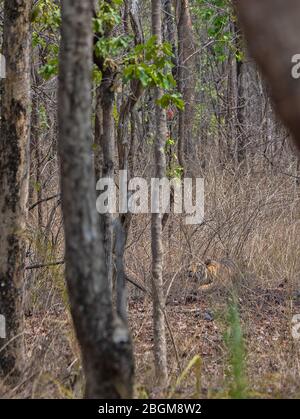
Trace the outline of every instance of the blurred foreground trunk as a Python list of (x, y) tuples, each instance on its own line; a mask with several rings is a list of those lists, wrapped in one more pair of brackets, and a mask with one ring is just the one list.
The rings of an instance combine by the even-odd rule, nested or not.
[(300, 4), (299, 0), (236, 0), (234, 3), (239, 15), (240, 19), (249, 47), (250, 52), (257, 62), (270, 87), (271, 93), (275, 107), (279, 115), (294, 137), (296, 145), (300, 150), (300, 79), (293, 77), (293, 66), (299, 62), (299, 56), (296, 62), (292, 62), (295, 55), (300, 53), (299, 41), (300, 37)]

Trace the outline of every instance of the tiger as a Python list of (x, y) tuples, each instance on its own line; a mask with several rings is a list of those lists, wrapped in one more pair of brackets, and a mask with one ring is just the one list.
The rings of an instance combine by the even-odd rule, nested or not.
[(234, 262), (230, 259), (223, 258), (218, 260), (208, 259), (203, 263), (200, 263), (192, 265), (189, 270), (189, 278), (193, 280), (197, 284), (200, 291), (211, 291), (223, 287), (227, 288), (233, 285), (237, 277), (237, 268)]

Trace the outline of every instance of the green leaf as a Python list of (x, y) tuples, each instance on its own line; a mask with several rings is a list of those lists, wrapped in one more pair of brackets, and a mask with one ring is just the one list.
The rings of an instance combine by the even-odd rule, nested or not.
[(172, 94), (167, 93), (163, 95), (157, 102), (161, 107), (165, 109), (171, 105), (172, 105), (176, 106), (179, 110), (183, 110), (184, 108), (184, 102), (182, 99), (181, 95), (178, 93), (170, 93)]

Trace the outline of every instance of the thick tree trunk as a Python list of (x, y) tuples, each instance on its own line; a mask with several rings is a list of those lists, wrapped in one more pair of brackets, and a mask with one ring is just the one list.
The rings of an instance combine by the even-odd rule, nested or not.
[(30, 119), (30, 22), (31, 0), (4, 0), (4, 28), (3, 53), (6, 59), (6, 76), (2, 101), (1, 112), (0, 165), (0, 313), (6, 320), (6, 338), (0, 340), (0, 376), (4, 376), (10, 373), (18, 373), (23, 360), (22, 345), (23, 327), (22, 316), (22, 290), (24, 274), (24, 246), (27, 197), (28, 197)]
[[(152, 214), (152, 227), (151, 225), (152, 240), (151, 244), (152, 248), (152, 286), (153, 308), (154, 338), (154, 350), (156, 374), (158, 382), (162, 385), (166, 384), (168, 378), (167, 359), (166, 337), (164, 311), (165, 309), (165, 303), (163, 291), (163, 254), (162, 231), (162, 215), (160, 212)], [(166, 112), (158, 105), (156, 105), (156, 129), (155, 152), (155, 177), (160, 179), (164, 177), (166, 172), (165, 149), (167, 129), (166, 124)], [(162, 43), (162, 31), (161, 27), (162, 23), (161, 0), (152, 0), (152, 32), (157, 38), (158, 43)], [(155, 100), (159, 100), (163, 93), (160, 88), (155, 88)]]
[(299, 50), (300, 28), (299, 24), (300, 12), (300, 4), (298, 0), (234, 0), (234, 4), (238, 12), (249, 46), (250, 52), (258, 64), (269, 84), (274, 103), (277, 110), (283, 121), (293, 134), (297, 146), (300, 150), (300, 86), (299, 79), (292, 77), (292, 58), (295, 54), (299, 54)]
[(59, 87), (59, 151), (61, 163), (61, 181), (62, 205), (65, 231), (66, 275), (72, 315), (81, 350), (86, 381), (85, 398), (131, 398), (133, 390), (133, 366), (131, 340), (126, 326), (113, 312), (111, 293), (108, 281), (103, 242), (96, 211), (96, 198), (92, 154), (91, 99), (92, 39), (92, 16), (93, 0), (63, 0), (62, 5), (62, 40), (60, 58)]

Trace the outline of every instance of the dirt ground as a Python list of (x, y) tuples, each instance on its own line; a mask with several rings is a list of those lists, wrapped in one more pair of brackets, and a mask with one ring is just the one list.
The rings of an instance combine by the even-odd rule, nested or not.
[[(136, 396), (140, 398), (210, 398), (229, 397), (233, 379), (231, 368), (229, 351), (225, 338), (226, 330), (231, 327), (228, 323), (228, 303), (230, 296), (226, 290), (203, 296), (199, 291), (182, 291), (181, 295), (170, 295), (166, 307), (170, 380), (168, 388), (162, 389), (155, 386), (152, 348), (153, 344), (152, 322), (151, 318), (152, 306), (150, 297), (131, 298), (129, 304), (129, 318), (133, 341), (136, 364)], [(247, 397), (264, 398), (300, 398), (300, 340), (293, 339), (291, 331), (293, 314), (300, 313), (300, 296), (293, 290), (287, 288), (286, 284), (280, 284), (275, 288), (263, 289), (253, 285), (252, 288), (244, 284), (238, 291), (237, 304), (240, 315), (240, 323), (245, 345), (245, 369), (247, 392)], [(25, 344), (27, 367), (19, 383), (13, 388), (0, 387), (1, 397), (28, 398), (76, 398), (81, 396), (83, 381), (79, 360), (79, 352), (70, 323), (70, 317), (61, 305), (54, 305), (49, 312), (31, 314), (26, 316)]]

